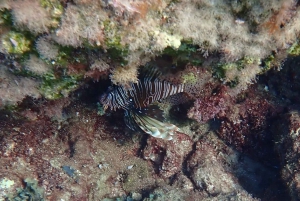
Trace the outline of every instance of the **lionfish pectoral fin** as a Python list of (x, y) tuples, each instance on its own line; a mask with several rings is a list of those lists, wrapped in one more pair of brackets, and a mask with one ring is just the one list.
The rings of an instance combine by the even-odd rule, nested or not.
[(130, 111), (126, 110), (125, 109), (124, 117), (124, 121), (127, 127), (128, 127), (132, 130), (135, 131), (139, 129), (139, 128), (132, 116)]
[(169, 123), (165, 123), (157, 120), (148, 116), (142, 114), (134, 113), (136, 112), (131, 112), (132, 120), (133, 118), (135, 122), (139, 127), (142, 130), (146, 133), (152, 136), (157, 138), (161, 138), (167, 140), (172, 140), (174, 135), (176, 131), (179, 131), (179, 128), (174, 125)]

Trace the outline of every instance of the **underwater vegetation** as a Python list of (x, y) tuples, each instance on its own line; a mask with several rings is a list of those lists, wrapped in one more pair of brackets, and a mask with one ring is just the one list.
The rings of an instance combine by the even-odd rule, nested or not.
[(150, 0), (141, 1), (117, 0), (94, 1), (90, 0), (2, 0), (0, 4), (0, 200), (152, 200), (300, 200), (299, 169), (299, 99), (300, 79), (299, 64), (300, 9), (298, 0), (243, 0), (239, 1), (211, 0), (194, 1)]

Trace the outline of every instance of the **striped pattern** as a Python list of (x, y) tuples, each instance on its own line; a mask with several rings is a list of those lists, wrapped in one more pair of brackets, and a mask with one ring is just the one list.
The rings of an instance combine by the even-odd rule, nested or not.
[(157, 78), (153, 81), (148, 79), (144, 79), (139, 81), (138, 83), (131, 84), (131, 89), (127, 90), (123, 87), (116, 87), (111, 91), (101, 96), (100, 102), (104, 105), (105, 108), (109, 107), (113, 110), (120, 108), (127, 110), (132, 108), (141, 109), (146, 107), (152, 103), (166, 98), (172, 95), (177, 94), (183, 91), (185, 85), (180, 85), (176, 86), (169, 83), (165, 81), (159, 81)]
[[(148, 116), (136, 113), (132, 111), (128, 111), (130, 112), (130, 116), (135, 122), (139, 127), (142, 130), (146, 133), (152, 136), (157, 138), (161, 138), (167, 140), (172, 140), (174, 135), (176, 131), (179, 131), (179, 128), (172, 124), (168, 123), (161, 122), (155, 119)], [(131, 127), (129, 126), (128, 126), (129, 128)], [(134, 130), (136, 129), (131, 129)]]
[(153, 81), (142, 80), (136, 84), (132, 84), (131, 89), (127, 92), (129, 93), (129, 97), (133, 100), (134, 107), (140, 109), (146, 107), (156, 101), (158, 101), (167, 98), (167, 97), (178, 93), (183, 92), (183, 85), (176, 86), (169, 83), (165, 81), (161, 81), (157, 80)]
[(126, 90), (122, 87), (116, 87), (116, 88), (102, 95), (100, 99), (100, 103), (103, 104), (105, 110), (107, 107), (111, 107), (109, 108), (115, 111), (117, 108), (128, 109), (129, 109), (130, 99)]
[[(153, 111), (157, 113), (161, 110), (149, 107), (147, 107), (156, 101), (159, 101), (173, 95), (180, 93), (184, 91), (184, 84), (176, 86), (177, 85), (173, 85), (166, 81), (162, 81), (158, 79), (159, 73), (158, 71), (150, 69), (147, 75), (137, 83), (133, 83), (128, 90), (123, 87), (116, 87), (112, 89), (109, 89), (109, 91), (101, 96), (100, 101), (104, 108), (105, 109), (110, 108), (113, 110), (120, 109), (124, 109), (125, 111), (124, 117), (125, 123), (130, 129), (135, 130), (140, 129), (146, 133), (158, 138), (169, 140), (173, 139), (174, 133), (179, 130), (175, 125), (167, 123), (162, 122), (149, 116), (147, 116)], [(147, 111), (151, 112), (147, 114)]]

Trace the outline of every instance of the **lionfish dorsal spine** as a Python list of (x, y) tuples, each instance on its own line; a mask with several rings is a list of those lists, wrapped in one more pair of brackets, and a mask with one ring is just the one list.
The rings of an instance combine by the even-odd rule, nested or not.
[(153, 117), (148, 116), (144, 109), (156, 101), (160, 101), (174, 95), (184, 92), (185, 86), (184, 84), (175, 85), (165, 80), (160, 80), (159, 77), (161, 73), (155, 69), (149, 68), (144, 70), (145, 74), (142, 75), (137, 83), (132, 83), (129, 89), (122, 86), (117, 86), (102, 96), (100, 100), (105, 108), (109, 107), (113, 110), (120, 109), (124, 109), (125, 111), (124, 117), (125, 123), (129, 128), (133, 130), (140, 129), (149, 134), (155, 137), (159, 138), (168, 139), (172, 139), (172, 135), (179, 129), (175, 125), (167, 123), (157, 120), (155, 116)]

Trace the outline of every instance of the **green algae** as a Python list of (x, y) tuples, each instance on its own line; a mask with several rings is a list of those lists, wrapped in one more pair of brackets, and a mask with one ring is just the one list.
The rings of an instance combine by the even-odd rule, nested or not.
[(61, 16), (62, 16), (64, 9), (61, 3), (57, 0), (40, 0), (40, 3), (43, 8), (47, 10), (51, 17), (51, 28), (55, 28), (59, 26)]
[(121, 37), (118, 33), (118, 27), (115, 23), (108, 20), (103, 22), (104, 30), (104, 35), (106, 36), (104, 42), (104, 47), (107, 51), (108, 55), (110, 55), (110, 57), (116, 61), (120, 62), (122, 66), (124, 66), (128, 64), (128, 62), (126, 58), (128, 56), (129, 52), (128, 47), (125, 46), (121, 44)]
[(82, 77), (81, 75), (76, 75), (68, 76), (66, 75), (62, 76), (58, 76), (53, 72), (51, 73), (46, 73), (43, 77), (42, 83), (40, 87), (41, 92), (44, 97), (51, 100), (58, 99), (63, 97), (67, 97), (69, 93), (77, 88)]
[(183, 83), (196, 84), (197, 82), (197, 76), (193, 73), (192, 72), (182, 75), (182, 77), (181, 77), (183, 81)]
[[(241, 59), (234, 62), (229, 62), (225, 63), (221, 62), (216, 64), (213, 68), (213, 73), (214, 77), (220, 80), (224, 80), (226, 77), (226, 71), (231, 70), (243, 71), (242, 70), (246, 65), (255, 64), (261, 63), (259, 58), (247, 57), (245, 57)], [(237, 81), (238, 77), (235, 81), (236, 83)]]
[(289, 52), (287, 53), (293, 56), (297, 56), (300, 55), (300, 45), (298, 40), (297, 42), (296, 42), (289, 48), (287, 52)]
[(188, 42), (183, 41), (178, 48), (179, 49), (175, 49), (171, 47), (168, 47), (163, 50), (162, 54), (165, 55), (172, 57), (172, 63), (176, 65), (180, 65), (180, 64), (184, 65), (188, 63), (197, 66), (201, 65), (203, 62), (203, 58), (199, 57), (199, 51), (198, 53), (199, 46), (191, 44), (192, 43)]
[(12, 31), (9, 32), (3, 36), (1, 41), (3, 48), (7, 53), (12, 54), (24, 54), (25, 52), (29, 52), (31, 49), (31, 41), (23, 34), (18, 32)]
[(11, 11), (7, 9), (1, 9), (0, 7), (0, 25), (12, 26), (13, 25), (13, 21)]

